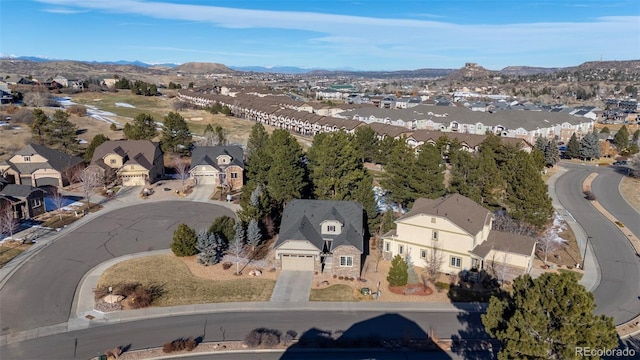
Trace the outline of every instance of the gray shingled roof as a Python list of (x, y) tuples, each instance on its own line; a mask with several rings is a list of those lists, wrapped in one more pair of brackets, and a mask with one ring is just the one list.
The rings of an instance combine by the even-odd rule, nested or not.
[(420, 198), (416, 200), (411, 211), (401, 217), (395, 221), (400, 221), (407, 218), (423, 214), (446, 218), (472, 235), (476, 235), (480, 231), (491, 216), (491, 212), (485, 208), (479, 205), (472, 200), (459, 194), (454, 194), (436, 199), (432, 199)]
[(482, 258), (486, 257), (492, 249), (499, 251), (523, 255), (530, 256), (536, 243), (535, 239), (531, 237), (522, 235), (493, 230), (489, 234), (487, 240), (474, 248), (472, 253)]
[(153, 166), (154, 162), (162, 159), (162, 153), (158, 143), (155, 143), (149, 140), (116, 140), (104, 142), (95, 149), (91, 163), (92, 164), (100, 166), (105, 156), (110, 153), (115, 153), (125, 158), (124, 165), (131, 164), (139, 164), (149, 171)]
[(199, 165), (210, 165), (219, 170), (219, 167), (216, 160), (219, 155), (227, 155), (231, 157), (231, 163), (228, 165), (236, 165), (244, 169), (244, 153), (242, 147), (235, 145), (231, 145), (227, 146), (200, 146), (193, 148), (191, 166), (192, 169)]
[(20, 198), (26, 198), (34, 191), (38, 191), (43, 193), (45, 192), (41, 189), (28, 185), (8, 184), (0, 191), (0, 195), (3, 195), (11, 197)]
[[(352, 245), (362, 253), (364, 249), (363, 206), (355, 201), (309, 200), (294, 199), (286, 204), (282, 218), (279, 236), (275, 246), (276, 248), (288, 240), (308, 240), (321, 251), (324, 246), (324, 238), (332, 239), (334, 249), (342, 245)], [(342, 232), (338, 235), (321, 234), (321, 223), (326, 220), (339, 220), (343, 225)]]
[(16, 155), (27, 156), (31, 156), (38, 154), (48, 160), (44, 163), (34, 163), (36, 162), (12, 164), (8, 161), (6, 162), (21, 173), (30, 174), (39, 169), (43, 169), (50, 168), (62, 172), (68, 168), (79, 164), (83, 161), (81, 158), (70, 155), (58, 150), (52, 149), (42, 145), (33, 144), (29, 144), (14, 154)]

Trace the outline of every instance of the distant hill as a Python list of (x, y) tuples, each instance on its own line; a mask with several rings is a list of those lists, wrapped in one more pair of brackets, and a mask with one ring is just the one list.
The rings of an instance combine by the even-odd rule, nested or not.
[(485, 68), (474, 63), (469, 63), (462, 68), (454, 71), (447, 75), (447, 80), (462, 81), (472, 81), (488, 79), (500, 75), (500, 73), (496, 71), (489, 70)]
[(419, 69), (415, 70), (384, 71), (356, 71), (326, 70), (314, 70), (307, 73), (312, 76), (339, 77), (373, 78), (434, 78), (443, 77), (454, 71), (453, 69)]
[(314, 69), (303, 68), (297, 67), (279, 66), (275, 67), (251, 66), (228, 66), (233, 70), (245, 72), (267, 73), (284, 74), (304, 74), (309, 72)]
[(557, 71), (562, 68), (546, 68), (542, 67), (520, 66), (509, 66), (499, 70), (500, 74), (512, 76), (524, 76), (531, 75), (552, 73)]
[(178, 73), (178, 72), (187, 74), (200, 75), (215, 73), (225, 73), (229, 74), (235, 71), (222, 64), (217, 63), (195, 62), (189, 62), (175, 67), (170, 71)]

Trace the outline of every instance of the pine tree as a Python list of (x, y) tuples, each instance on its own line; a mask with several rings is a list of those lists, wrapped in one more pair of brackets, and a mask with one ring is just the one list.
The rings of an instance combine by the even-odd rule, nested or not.
[(502, 347), (498, 355), (498, 359), (578, 359), (583, 358), (576, 353), (576, 349), (589, 347), (593, 349), (603, 350), (616, 348), (618, 344), (617, 335), (612, 318), (593, 314), (595, 307), (593, 295), (585, 290), (583, 286), (579, 285), (572, 274), (566, 273), (556, 274), (546, 273), (534, 280), (528, 274), (518, 278), (513, 283), (513, 290), (502, 298), (492, 296), (486, 313), (481, 316), (484, 327), (488, 334), (502, 343)]
[(396, 214), (390, 209), (386, 209), (388, 210), (384, 212), (381, 217), (380, 226), (380, 230), (378, 233), (379, 235), (383, 235), (392, 230), (396, 227), (395, 221), (396, 217)]
[(415, 198), (424, 197), (433, 199), (444, 195), (445, 186), (444, 183), (444, 170), (442, 156), (441, 152), (434, 146), (430, 144), (422, 144), (419, 149), (417, 157), (409, 179), (411, 184), (411, 188), (415, 189)]
[(598, 136), (593, 132), (585, 135), (580, 143), (580, 157), (584, 160), (588, 160), (597, 159), (600, 157), (600, 153)]
[(236, 274), (239, 275), (240, 273), (239, 267), (239, 263), (245, 256), (245, 231), (242, 224), (239, 220), (235, 222), (234, 230), (234, 235), (233, 239), (229, 242), (226, 254), (232, 256), (232, 261), (236, 263)]
[(600, 133), (603, 133), (610, 134), (610, 129), (607, 126), (603, 127), (600, 131)]
[(249, 223), (247, 229), (247, 244), (254, 249), (259, 245), (262, 239), (262, 234), (259, 225), (258, 221), (256, 219), (252, 219)]
[(449, 192), (454, 193), (458, 193), (472, 199), (477, 203), (482, 204), (482, 196), (479, 187), (476, 185), (478, 181), (477, 177), (478, 173), (478, 166), (479, 162), (477, 157), (462, 149), (457, 149), (459, 150), (450, 151), (449, 156), (449, 160), (451, 167), (451, 177), (449, 183)]
[(613, 140), (614, 146), (615, 144), (619, 151), (621, 151), (625, 149), (629, 146), (629, 138), (630, 136), (627, 128), (624, 124), (616, 133), (614, 136)]
[(548, 140), (546, 137), (542, 136), (538, 136), (536, 139), (535, 143), (534, 148), (544, 153), (546, 148), (547, 148)]
[(369, 234), (374, 234), (380, 220), (380, 217), (373, 189), (373, 177), (365, 168), (365, 175), (356, 186), (355, 190), (352, 194), (352, 200), (359, 202), (363, 207), (366, 217), (368, 226)]
[(198, 252), (196, 248), (197, 238), (195, 230), (191, 229), (188, 225), (184, 224), (179, 224), (177, 229), (174, 231), (173, 240), (171, 244), (171, 249), (174, 254), (179, 257), (186, 256), (190, 256), (194, 255)]
[(209, 232), (220, 236), (224, 242), (231, 242), (235, 235), (235, 230), (234, 228), (235, 224), (235, 220), (227, 215), (216, 218), (209, 228)]
[(245, 167), (247, 176), (247, 181), (259, 184), (266, 185), (268, 182), (268, 177), (270, 166), (272, 162), (271, 156), (267, 148), (269, 140), (269, 136), (262, 124), (256, 123), (252, 128), (248, 139), (245, 153), (247, 158)]
[(306, 170), (303, 160), (303, 154), (302, 149), (297, 141), (287, 130), (281, 129), (277, 129), (270, 135), (267, 148), (272, 160), (268, 175), (267, 191), (280, 210), (287, 201), (301, 197), (306, 186)]
[(206, 266), (216, 264), (220, 262), (225, 252), (225, 243), (219, 235), (209, 232), (205, 230), (201, 230), (197, 236), (196, 249), (200, 252), (198, 255), (198, 262)]
[(580, 157), (580, 144), (575, 133), (576, 132), (574, 132), (571, 137), (568, 143), (567, 142), (567, 147), (565, 153), (565, 157), (567, 157), (571, 159)]
[(557, 141), (553, 137), (547, 144), (544, 150), (544, 157), (546, 166), (551, 167), (555, 166), (559, 160), (559, 150)]
[(87, 163), (91, 162), (95, 149), (100, 145), (105, 142), (110, 140), (109, 138), (102, 134), (98, 134), (93, 137), (93, 138), (85, 150), (84, 159)]
[(389, 199), (405, 209), (411, 205), (416, 198), (416, 192), (411, 186), (411, 180), (415, 165), (416, 159), (414, 150), (404, 140), (395, 142), (393, 148), (390, 149), (385, 166), (385, 174), (381, 181), (382, 187), (387, 190)]
[(392, 263), (388, 273), (387, 280), (390, 286), (403, 286), (407, 284), (408, 280), (408, 265), (406, 261), (400, 255), (396, 255), (392, 260)]
[(166, 153), (179, 153), (187, 156), (190, 153), (192, 136), (187, 123), (183, 117), (178, 112), (170, 112), (164, 119), (161, 138), (161, 144), (162, 150)]
[(638, 144), (638, 142), (640, 139), (640, 129), (639, 129), (635, 131), (632, 136), (632, 143)]
[(376, 132), (369, 126), (358, 126), (354, 132), (353, 139), (362, 157), (362, 162), (375, 162), (377, 158), (377, 154), (379, 145), (379, 140)]
[(50, 132), (49, 125), (49, 117), (45, 114), (43, 110), (39, 109), (34, 109), (33, 112), (34, 120), (31, 126), (32, 133), (35, 140), (42, 143), (46, 140)]
[(124, 126), (123, 131), (127, 139), (132, 140), (150, 140), (154, 138), (157, 134), (157, 125), (153, 117), (149, 114), (143, 113), (139, 113), (134, 119), (132, 123), (129, 123)]

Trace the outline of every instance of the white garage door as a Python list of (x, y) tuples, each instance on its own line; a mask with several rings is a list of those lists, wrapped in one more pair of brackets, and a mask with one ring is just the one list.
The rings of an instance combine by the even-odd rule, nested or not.
[(282, 261), (282, 270), (301, 271), (314, 271), (314, 256), (294, 255), (281, 255)]
[(210, 175), (195, 175), (194, 178), (197, 184), (215, 184), (216, 178), (216, 176), (212, 174)]
[(122, 185), (125, 186), (144, 186), (146, 182), (146, 178), (144, 176), (140, 175), (141, 176), (123, 176), (122, 179)]

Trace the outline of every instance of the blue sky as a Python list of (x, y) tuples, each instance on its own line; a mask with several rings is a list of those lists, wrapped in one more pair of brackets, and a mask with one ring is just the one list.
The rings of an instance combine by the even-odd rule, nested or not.
[(294, 66), (312, 68), (353, 68), (363, 70), (388, 70), (430, 68), (460, 68), (467, 62), (474, 62), (492, 70), (511, 65), (543, 66), (548, 67), (577, 65), (586, 61), (640, 59), (640, 1), (636, 0), (532, 0), (392, 0), (350, 0), (226, 1), (202, 0), (0, 0), (0, 52), (3, 56), (20, 55), (92, 61), (138, 60), (150, 63), (181, 63), (193, 61), (215, 62), (235, 66)]

